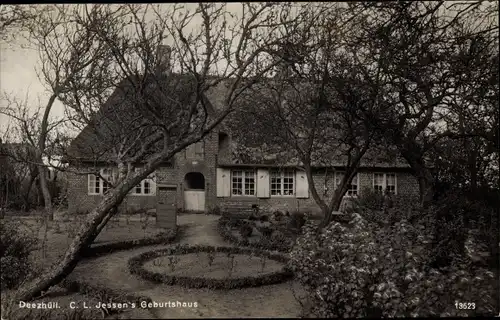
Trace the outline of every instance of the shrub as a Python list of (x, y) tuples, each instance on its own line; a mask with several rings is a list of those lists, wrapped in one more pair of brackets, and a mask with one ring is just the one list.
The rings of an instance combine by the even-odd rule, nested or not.
[(278, 210), (277, 210), (273, 212), (273, 219), (277, 221), (281, 221), (284, 216), (283, 212), (282, 212)]
[(1, 288), (3, 289), (7, 288), (11, 289), (17, 286), (29, 276), (32, 270), (32, 266), (29, 260), (30, 252), (36, 248), (37, 240), (33, 237), (22, 233), (18, 224), (2, 220), (0, 223), (0, 252)]
[(305, 214), (306, 213), (297, 212), (293, 212), (290, 216), (289, 222), (288, 224), (289, 228), (298, 229), (300, 230), (304, 225), (306, 221)]
[[(233, 234), (233, 230), (235, 223), (240, 226), (246, 222), (240, 219), (234, 219), (223, 217), (219, 219), (217, 226), (217, 230), (221, 237), (226, 241), (234, 244), (240, 246), (249, 246), (260, 249), (269, 250), (275, 250), (283, 252), (289, 252), (291, 248), (289, 243), (277, 243), (271, 242), (265, 238), (262, 238), (258, 241), (250, 241), (246, 238), (241, 238)], [(274, 229), (270, 228), (272, 233)]]
[(259, 219), (260, 222), (267, 222), (269, 221), (269, 217), (266, 215), (264, 214), (260, 216)]
[(217, 206), (213, 206), (208, 209), (206, 213), (208, 215), (215, 215), (220, 216), (221, 214), (221, 209), (220, 207), (216, 205)]
[(346, 213), (350, 213), (356, 212), (369, 222), (382, 226), (395, 223), (405, 219), (411, 222), (423, 218), (423, 214), (418, 197), (414, 195), (384, 195), (377, 191), (367, 188), (365, 188), (358, 198), (353, 199), (352, 207)]
[(253, 227), (249, 224), (243, 224), (240, 228), (240, 234), (243, 238), (247, 238), (251, 236), (253, 232)]
[(286, 238), (282, 231), (277, 230), (273, 232), (271, 236), (271, 240), (274, 242), (283, 242), (287, 239)]
[(259, 230), (262, 234), (264, 237), (269, 238), (270, 238), (274, 230), (274, 229), (270, 227), (264, 226), (265, 227), (260, 227)]
[[(353, 214), (348, 224), (332, 223), (318, 233), (315, 225), (308, 221), (304, 227), (304, 234), (300, 236), (291, 254), (290, 266), (301, 283), (307, 290), (313, 315), (323, 317), (380, 317), (488, 315), (493, 311), (494, 299), (493, 274), (485, 269), (474, 268), (465, 261), (455, 257), (448, 269), (438, 270), (429, 267), (431, 234), (422, 224), (411, 225), (405, 218), (391, 225), (381, 227), (367, 221), (358, 214)], [(477, 310), (464, 311), (455, 309), (455, 301), (475, 301)]]
[(367, 210), (378, 211), (383, 209), (384, 200), (384, 196), (381, 192), (374, 190), (371, 188), (365, 188), (361, 192), (358, 197), (352, 200), (352, 205), (351, 210), (359, 212), (359, 210)]

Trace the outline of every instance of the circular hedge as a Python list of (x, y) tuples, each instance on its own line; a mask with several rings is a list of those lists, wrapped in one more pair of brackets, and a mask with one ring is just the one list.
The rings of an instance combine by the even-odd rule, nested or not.
[[(285, 266), (288, 260), (285, 256), (251, 248), (225, 247), (219, 247), (195, 245), (194, 246), (185, 245), (169, 248), (146, 252), (130, 259), (128, 263), (130, 272), (148, 281), (170, 285), (179, 285), (184, 287), (193, 288), (228, 289), (235, 289), (268, 285), (281, 283), (293, 277), (293, 273)], [(278, 271), (257, 276), (251, 276), (234, 278), (218, 279), (199, 277), (176, 276), (165, 273), (159, 273), (148, 270), (143, 266), (146, 262), (161, 256), (180, 255), (199, 252), (206, 252), (236, 254), (245, 254), (268, 258), (285, 264), (282, 269)]]

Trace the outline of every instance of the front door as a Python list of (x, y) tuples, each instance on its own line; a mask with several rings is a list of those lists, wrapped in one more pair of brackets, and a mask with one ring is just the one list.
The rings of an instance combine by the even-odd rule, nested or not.
[(184, 192), (184, 196), (185, 210), (188, 211), (204, 211), (205, 209), (205, 191), (195, 190), (185, 190)]
[(177, 224), (177, 204), (176, 200), (177, 192), (177, 188), (175, 185), (171, 186), (163, 186), (159, 185), (157, 192), (157, 200), (158, 198), (157, 207), (156, 218), (157, 226), (161, 228), (175, 228)]
[(185, 175), (184, 203), (184, 209), (187, 211), (205, 211), (205, 179), (203, 174), (199, 172), (190, 172)]

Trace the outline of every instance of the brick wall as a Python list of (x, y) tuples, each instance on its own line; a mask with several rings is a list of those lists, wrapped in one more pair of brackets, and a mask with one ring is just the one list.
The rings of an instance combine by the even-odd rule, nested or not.
[(218, 131), (214, 131), (207, 135), (204, 140), (204, 154), (203, 158), (187, 158), (185, 150), (180, 152), (175, 156), (175, 166), (173, 175), (175, 176), (175, 182), (178, 186), (178, 193), (177, 202), (178, 208), (184, 209), (184, 191), (186, 187), (185, 178), (186, 174), (193, 172), (198, 172), (204, 175), (205, 183), (205, 210), (217, 204), (216, 199), (216, 169), (215, 171), (216, 166), (218, 145)]
[[(299, 199), (292, 197), (272, 197), (268, 198), (248, 197), (237, 196), (222, 198), (217, 198), (218, 202), (221, 207), (235, 205), (247, 206), (250, 208), (252, 204), (257, 204), (261, 208), (267, 210), (286, 210), (291, 211), (302, 210), (306, 210), (319, 215), (321, 211), (313, 198), (311, 193), (309, 193), (309, 198), (303, 199)], [(335, 186), (335, 181), (333, 172), (320, 172), (313, 174), (313, 180), (319, 196), (327, 201), (331, 201)], [(398, 194), (418, 194), (418, 185), (416, 180), (409, 172), (397, 172), (397, 188)], [(373, 171), (361, 171), (359, 174), (359, 183), (358, 190), (362, 190), (365, 188), (373, 188)], [(345, 206), (349, 201), (349, 197), (345, 196), (341, 208)]]
[[(88, 195), (88, 175), (83, 173), (89, 170), (92, 167), (82, 167), (76, 168), (71, 168), (78, 173), (68, 173), (68, 213), (73, 214), (79, 212), (87, 212), (93, 209), (102, 199), (103, 195)], [(120, 207), (120, 211), (125, 210), (149, 209), (156, 208), (157, 198), (155, 195), (135, 195), (129, 194), (124, 200)], [(172, 183), (176, 183), (175, 169), (162, 167), (157, 170), (157, 182), (162, 181)]]
[[(186, 185), (184, 180), (187, 173), (192, 172), (200, 172), (205, 177), (205, 210), (218, 205), (222, 207), (227, 204), (233, 204), (248, 205), (257, 204), (262, 208), (270, 210), (286, 210), (290, 211), (301, 210), (308, 210), (319, 213), (319, 209), (311, 194), (305, 199), (297, 199), (293, 197), (274, 197), (270, 198), (240, 197), (216, 198), (216, 175), (218, 144), (218, 131), (214, 130), (211, 134), (207, 135), (204, 140), (204, 157), (193, 159), (186, 158), (186, 151), (180, 151), (174, 158), (174, 167), (160, 167), (156, 172), (157, 183), (177, 185), (177, 194), (176, 198), (177, 208), (184, 209), (184, 192)], [(70, 174), (68, 178), (69, 184), (68, 190), (69, 212), (86, 211), (93, 209), (103, 196), (97, 195), (88, 195), (87, 186), (87, 175)], [(313, 174), (313, 180), (317, 191), (321, 198), (331, 199), (335, 186), (335, 179), (332, 171), (321, 171)], [(157, 196), (144, 196), (128, 195), (122, 205), (123, 209), (155, 208), (157, 203)], [(398, 194), (418, 194), (418, 184), (415, 178), (408, 172), (400, 171), (397, 175), (397, 188)], [(373, 182), (373, 171), (364, 169), (359, 172), (359, 183), (358, 190), (361, 191), (366, 187), (372, 188)]]

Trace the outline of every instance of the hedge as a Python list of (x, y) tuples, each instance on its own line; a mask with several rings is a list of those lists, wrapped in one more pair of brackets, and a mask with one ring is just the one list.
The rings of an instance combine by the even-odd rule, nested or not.
[(175, 230), (170, 230), (165, 233), (161, 233), (152, 238), (147, 238), (132, 240), (128, 240), (109, 243), (92, 246), (85, 249), (82, 253), (82, 258), (94, 258), (105, 255), (110, 254), (116, 251), (127, 250), (143, 246), (165, 244), (169, 244), (175, 241), (180, 235), (180, 229), (176, 228)]
[[(282, 255), (260, 250), (249, 248), (227, 247), (217, 247), (197, 245), (193, 246), (184, 245), (175, 247), (146, 252), (130, 259), (128, 265), (131, 273), (137, 275), (146, 280), (157, 283), (161, 283), (169, 285), (178, 285), (189, 288), (231, 289), (235, 289), (268, 285), (281, 283), (293, 277), (293, 275), (286, 265), (288, 258)], [(255, 277), (251, 276), (238, 278), (218, 279), (214, 279), (199, 277), (195, 277), (177, 276), (149, 271), (144, 268), (144, 263), (158, 257), (168, 255), (179, 255), (193, 253), (198, 252), (216, 252), (238, 254), (252, 254), (256, 256), (265, 257), (285, 264), (282, 270)]]
[[(101, 302), (132, 303), (136, 303), (136, 308), (139, 308), (141, 301), (151, 302), (152, 300), (148, 297), (141, 296), (130, 294), (124, 291), (111, 289), (103, 286), (94, 285), (78, 280), (73, 280), (65, 279), (59, 284), (63, 287), (72, 292), (76, 292), (96, 298)], [(129, 240), (110, 243), (89, 247), (81, 253), (83, 258), (95, 258), (118, 251), (131, 249), (143, 246), (159, 244), (168, 244), (174, 242), (180, 236), (180, 229), (178, 228), (159, 234), (153, 238), (147, 238), (135, 240)], [(127, 310), (118, 308), (109, 310), (111, 314), (118, 313)]]
[(221, 217), (218, 221), (217, 226), (217, 230), (221, 237), (226, 241), (238, 246), (252, 247), (257, 249), (266, 250), (277, 251), (286, 253), (290, 252), (291, 248), (290, 246), (283, 242), (269, 242), (269, 240), (262, 240), (258, 242), (252, 242), (247, 239), (242, 239), (234, 235), (232, 231), (232, 226), (239, 226), (241, 220), (238, 219), (234, 220), (227, 218)]

